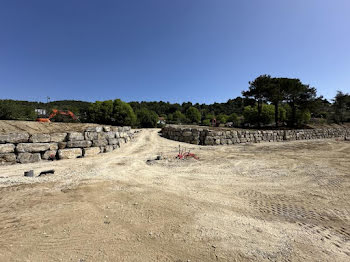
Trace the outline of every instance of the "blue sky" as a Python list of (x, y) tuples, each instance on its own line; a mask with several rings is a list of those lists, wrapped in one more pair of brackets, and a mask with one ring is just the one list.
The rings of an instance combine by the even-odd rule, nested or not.
[(224, 102), (241, 94), (248, 86), (248, 82), (261, 74), (269, 74), (275, 76), (300, 78), (303, 82), (317, 88), (319, 94), (331, 99), (338, 89), (350, 93), (350, 0), (344, 0), (194, 0), (101, 0), (97, 1), (83, 0), (1, 0), (0, 8), (0, 98), (46, 101), (48, 95), (53, 100), (71, 99), (92, 101), (119, 98), (126, 101), (147, 101), (160, 100), (174, 102), (189, 101), (203, 103)]

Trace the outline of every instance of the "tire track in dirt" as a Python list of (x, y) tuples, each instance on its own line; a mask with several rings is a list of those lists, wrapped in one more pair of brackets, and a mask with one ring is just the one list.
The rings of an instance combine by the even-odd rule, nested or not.
[(323, 241), (328, 241), (336, 247), (342, 252), (348, 256), (350, 256), (350, 219), (347, 215), (344, 220), (344, 214), (339, 215), (331, 210), (320, 210), (313, 208), (309, 208), (313, 204), (296, 198), (288, 197), (284, 195), (267, 195), (255, 190), (249, 190), (245, 191), (241, 191), (238, 195), (243, 198), (248, 199), (250, 207), (261, 214), (264, 219), (273, 220), (278, 220), (296, 224), (305, 230), (316, 236)]

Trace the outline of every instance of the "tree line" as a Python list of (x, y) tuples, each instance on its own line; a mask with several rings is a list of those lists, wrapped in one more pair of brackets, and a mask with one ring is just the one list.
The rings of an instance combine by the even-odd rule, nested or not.
[[(89, 122), (116, 125), (128, 125), (140, 127), (154, 127), (162, 125), (163, 121), (172, 124), (198, 124), (202, 125), (223, 124), (239, 127), (267, 127), (276, 126), (301, 127), (312, 121), (320, 123), (339, 123), (350, 122), (350, 94), (338, 91), (333, 101), (329, 101), (321, 96), (317, 96), (316, 88), (310, 86), (295, 78), (279, 78), (268, 75), (261, 75), (249, 83), (248, 89), (243, 91), (241, 96), (231, 99), (224, 103), (203, 104), (187, 102), (181, 104), (165, 102), (124, 102), (119, 99), (103, 101), (89, 102), (69, 100), (43, 103), (9, 100), (0, 100), (0, 119), (35, 120), (37, 116), (34, 109), (44, 109), (49, 113), (54, 108), (62, 110), (69, 110), (75, 113), (81, 122)], [(58, 115), (53, 121), (71, 121), (73, 120)]]

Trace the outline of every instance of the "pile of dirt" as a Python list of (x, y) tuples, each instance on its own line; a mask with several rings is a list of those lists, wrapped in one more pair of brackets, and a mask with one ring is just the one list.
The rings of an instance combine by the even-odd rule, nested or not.
[(32, 121), (27, 121), (5, 120), (0, 120), (0, 134), (14, 133), (19, 132), (27, 132), (31, 134), (40, 133), (52, 133), (61, 132), (74, 131), (79, 132), (84, 131), (88, 127), (93, 126), (97, 126), (97, 124), (85, 123), (57, 123), (59, 122), (44, 123)]

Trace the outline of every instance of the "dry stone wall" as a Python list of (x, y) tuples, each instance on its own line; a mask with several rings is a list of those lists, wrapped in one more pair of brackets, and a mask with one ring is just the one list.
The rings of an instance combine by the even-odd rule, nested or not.
[(285, 141), (314, 139), (335, 138), (342, 137), (350, 141), (350, 129), (344, 128), (334, 129), (336, 128), (322, 129), (311, 129), (289, 130), (230, 130), (226, 129), (222, 130), (217, 130), (208, 128), (176, 126), (165, 126), (162, 130), (163, 137), (173, 140), (183, 142), (200, 145), (227, 145), (243, 143), (275, 142)]
[(0, 165), (8, 164), (37, 162), (43, 160), (68, 159), (82, 157), (86, 157), (98, 154), (112, 151), (120, 147), (122, 143), (126, 143), (134, 137), (130, 127), (98, 126), (88, 128), (83, 132), (70, 132), (64, 133), (42, 134), (15, 133), (5, 134), (0, 134)]

